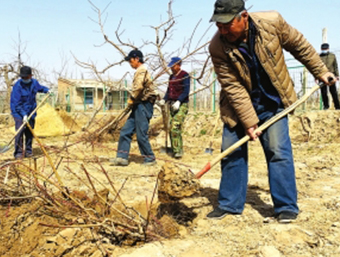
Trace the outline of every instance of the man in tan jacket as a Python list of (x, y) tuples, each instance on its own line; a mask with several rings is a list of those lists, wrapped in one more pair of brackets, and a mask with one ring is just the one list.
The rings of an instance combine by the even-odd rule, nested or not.
[(152, 81), (150, 74), (144, 65), (143, 55), (141, 51), (137, 50), (132, 50), (125, 59), (125, 60), (129, 62), (132, 68), (136, 70), (134, 76), (131, 95), (128, 101), (128, 104), (131, 109), (131, 113), (120, 133), (117, 156), (113, 161), (114, 166), (127, 166), (131, 142), (133, 134), (136, 133), (138, 145), (141, 153), (144, 158), (144, 165), (148, 166), (156, 164), (155, 157), (150, 145), (148, 137), (149, 122), (153, 115), (153, 106), (157, 96), (157, 92)]
[[(335, 76), (328, 71), (315, 50), (307, 41), (301, 33), (287, 23), (279, 13), (275, 12), (248, 13), (245, 8), (243, 0), (217, 0), (211, 21), (216, 23), (218, 30), (211, 42), (209, 49), (216, 74), (221, 85), (220, 102), (221, 117), (224, 122), (222, 145), (222, 152), (247, 134), (252, 140), (260, 139), (266, 157), (271, 194), (274, 205), (274, 212), (279, 222), (286, 223), (296, 219), (299, 211), (297, 204), (297, 194), (294, 165), (287, 117), (282, 118), (263, 132), (255, 132), (257, 127), (295, 102), (297, 97), (284, 60), (283, 49), (287, 50), (298, 60), (305, 65), (314, 77), (328, 84), (328, 78)], [(218, 199), (220, 205), (206, 216), (211, 219), (220, 219), (229, 214), (241, 214), (243, 210), (246, 199), (248, 176), (248, 151), (246, 143), (221, 161), (222, 175)]]

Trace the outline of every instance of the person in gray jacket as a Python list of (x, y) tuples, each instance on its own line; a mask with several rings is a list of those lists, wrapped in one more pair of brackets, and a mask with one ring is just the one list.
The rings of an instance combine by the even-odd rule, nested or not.
[[(336, 76), (337, 80), (339, 80), (339, 74), (337, 61), (336, 57), (334, 53), (329, 52), (329, 44), (324, 42), (321, 46), (321, 52), (320, 57), (322, 61), (323, 61), (330, 72), (334, 73), (335, 77)], [(328, 87), (323, 87), (321, 88), (321, 92), (323, 104), (323, 109), (325, 110), (329, 109), (329, 105), (328, 92), (329, 90), (331, 94), (333, 99), (334, 107), (336, 110), (340, 110), (340, 105), (337, 91), (336, 86), (333, 86), (328, 89)]]

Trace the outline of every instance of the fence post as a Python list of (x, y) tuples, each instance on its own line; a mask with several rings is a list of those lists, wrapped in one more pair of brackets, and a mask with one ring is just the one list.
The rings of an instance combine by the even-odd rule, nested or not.
[(71, 96), (70, 89), (68, 86), (67, 90), (68, 94), (67, 92), (66, 103), (66, 110), (67, 112), (71, 112)]
[(323, 108), (322, 94), (320, 92), (319, 103), (319, 110), (322, 110)]
[[(303, 78), (302, 82), (303, 80), (302, 87), (303, 95), (305, 95), (307, 86), (307, 79), (308, 73), (306, 67), (304, 67), (303, 70)], [(304, 111), (306, 108), (306, 103), (305, 101), (302, 105), (302, 110)]]
[(86, 111), (86, 87), (84, 87), (84, 111)]

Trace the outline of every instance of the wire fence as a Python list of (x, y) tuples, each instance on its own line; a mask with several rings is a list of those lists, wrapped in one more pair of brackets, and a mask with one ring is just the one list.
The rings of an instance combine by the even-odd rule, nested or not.
[[(221, 87), (216, 78), (215, 74), (204, 80), (204, 84), (200, 84), (199, 81), (191, 80), (191, 91), (189, 99), (189, 108), (190, 112), (216, 112), (219, 107), (219, 96), (221, 89)], [(296, 91), (298, 98), (302, 97), (302, 96), (316, 84), (314, 77), (301, 65), (291, 65), (288, 69)], [(125, 108), (127, 104), (127, 92), (119, 92), (115, 95), (109, 95), (107, 99), (109, 100), (110, 104), (107, 102), (102, 106), (103, 111), (119, 111)], [(297, 111), (317, 110), (322, 109), (321, 92), (317, 91), (303, 104), (297, 108)], [(0, 113), (10, 112), (8, 99), (6, 91), (0, 91)], [(46, 101), (53, 107), (59, 107), (57, 95), (53, 97), (51, 97)], [(88, 104), (86, 108), (75, 109), (75, 111), (84, 112), (93, 112), (96, 106)], [(37, 103), (44, 97), (43, 94), (37, 94)], [(333, 98), (330, 97), (330, 103)]]
[[(214, 112), (217, 110), (219, 103), (219, 93), (221, 89), (220, 85), (217, 81), (216, 84), (209, 88), (203, 90), (197, 93), (190, 96), (189, 109), (190, 111), (207, 112)], [(289, 73), (294, 85), (294, 88), (297, 94), (298, 98), (300, 98), (309, 90), (316, 85), (314, 77), (303, 66), (299, 65), (300, 66), (293, 66), (288, 68)], [(321, 96), (320, 91), (317, 91), (303, 104), (297, 108), (297, 111), (307, 110), (317, 110), (322, 108), (322, 103), (320, 99)], [(195, 90), (198, 90), (204, 87), (203, 85)], [(196, 89), (192, 88), (192, 92)]]

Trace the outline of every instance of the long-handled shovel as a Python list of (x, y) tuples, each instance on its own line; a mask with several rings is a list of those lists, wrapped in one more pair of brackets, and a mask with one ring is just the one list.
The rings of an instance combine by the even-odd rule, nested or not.
[(220, 118), (219, 112), (218, 111), (216, 118), (214, 127), (212, 133), (209, 145), (209, 147), (205, 149), (205, 153), (213, 155), (212, 154), (214, 149), (212, 147), (213, 141), (216, 131), (218, 123), (218, 122)]
[(163, 125), (165, 133), (165, 147), (160, 149), (160, 152), (163, 153), (170, 153), (172, 152), (172, 148), (170, 147), (168, 147), (169, 127), (169, 107), (167, 103), (163, 104), (165, 105), (161, 105), (161, 108), (163, 120)]
[(119, 123), (131, 110), (131, 106), (128, 105), (124, 110), (117, 115), (117, 117), (108, 124), (102, 128), (101, 128), (99, 132), (97, 132), (97, 136), (99, 136), (105, 131), (111, 129), (116, 129), (116, 128)]
[(9, 141), (7, 145), (1, 148), (0, 149), (0, 153), (4, 153), (8, 151), (10, 149), (10, 145), (15, 138), (26, 125), (26, 124), (32, 116), (43, 104), (48, 98), (50, 95), (51, 94), (47, 94), (37, 106), (31, 113), (28, 117), (26, 122), (23, 123), (16, 132), (12, 139)]
[[(308, 92), (297, 101), (293, 104), (287, 108), (270, 119), (255, 130), (254, 132), (262, 131), (264, 130), (274, 123), (288, 114), (296, 108), (301, 104), (305, 102), (314, 92), (318, 90), (326, 84), (323, 83), (318, 84), (320, 85), (316, 85)], [(241, 139), (225, 150), (214, 159), (206, 164), (204, 168), (195, 175), (195, 177), (199, 179), (200, 178), (222, 159), (231, 153), (236, 149), (248, 141), (251, 138), (247, 135)]]

